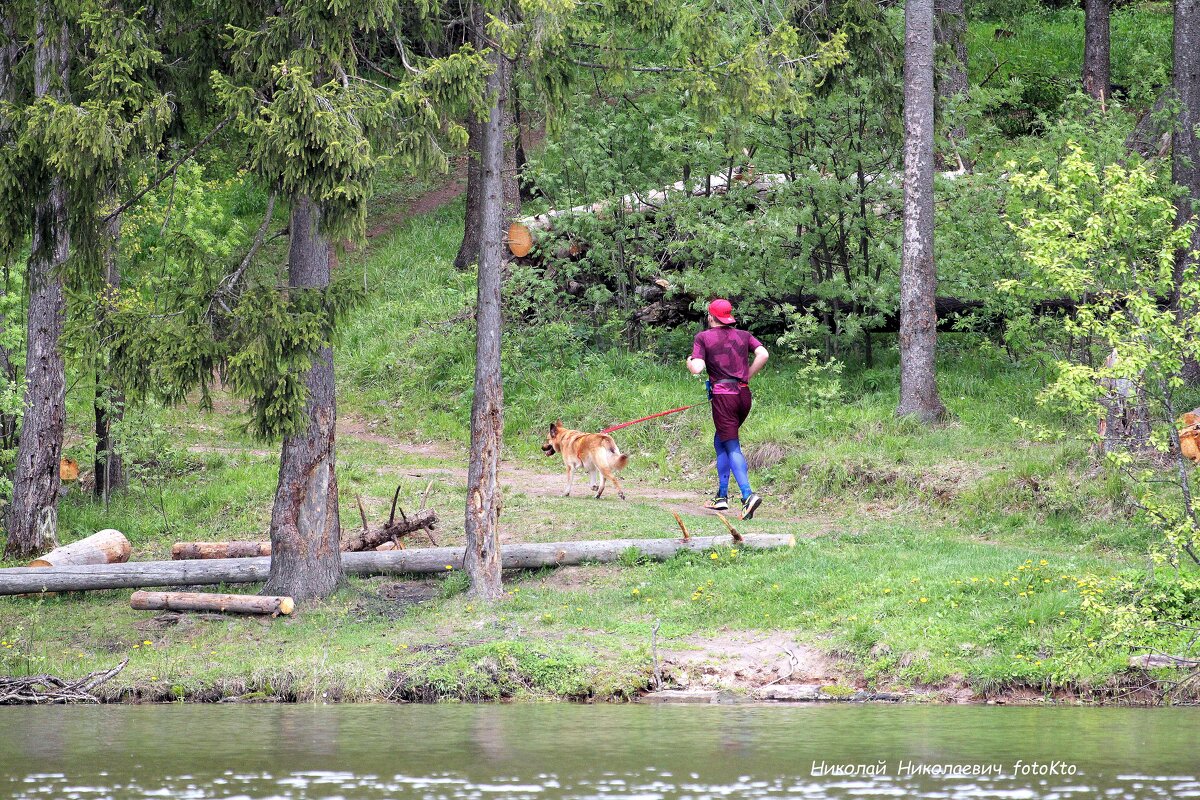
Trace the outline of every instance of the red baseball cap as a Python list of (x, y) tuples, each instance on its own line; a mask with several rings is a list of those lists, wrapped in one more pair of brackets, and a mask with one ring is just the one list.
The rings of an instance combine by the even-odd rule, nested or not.
[(708, 306), (708, 312), (719, 322), (726, 325), (731, 325), (735, 323), (735, 319), (732, 315), (732, 307), (729, 301), (724, 299), (715, 299)]

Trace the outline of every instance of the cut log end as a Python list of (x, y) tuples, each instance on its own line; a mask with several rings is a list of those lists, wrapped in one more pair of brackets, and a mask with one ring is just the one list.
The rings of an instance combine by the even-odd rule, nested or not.
[(295, 604), (293, 598), (286, 596), (280, 598), (279, 607), (279, 613), (285, 615), (289, 615), (293, 612)]
[(520, 222), (514, 222), (508, 227), (507, 237), (507, 241), (511, 254), (516, 257), (524, 257), (531, 251), (533, 242), (531, 233), (528, 226)]

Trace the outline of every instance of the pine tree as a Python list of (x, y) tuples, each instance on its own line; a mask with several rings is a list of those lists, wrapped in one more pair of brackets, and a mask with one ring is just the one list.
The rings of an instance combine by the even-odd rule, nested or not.
[[(6, 519), (7, 540), (5, 555), (20, 557), (36, 555), (57, 546), (57, 510), (59, 471), (65, 421), (65, 366), (59, 343), (65, 320), (64, 267), (70, 254), (69, 199), (66, 178), (50, 168), (40, 187), (33, 212), (31, 253), (27, 269), (28, 302), (25, 384), (25, 402), (13, 480), (13, 498)], [(33, 74), (33, 103), (69, 104), (69, 59), (71, 43), (69, 27), (47, 0), (38, 0), (36, 7)]]
[[(170, 118), (170, 106), (148, 76), (159, 58), (143, 16), (145, 9), (116, 2), (38, 0), (31, 5), (10, 3), (4, 29), (32, 37), (32, 46), (12, 74), (32, 76), (29, 85), (9, 84), (6, 118), (9, 131), (0, 160), (0, 249), (8, 255), (28, 239), (31, 248), (25, 283), (28, 293), (24, 410), (13, 483), (13, 499), (7, 513), (7, 553), (25, 556), (52, 546), (56, 540), (59, 469), (65, 413), (65, 364), (60, 342), (66, 319), (66, 288), (93, 290), (100, 282), (100, 199), (130, 158), (155, 144)], [(34, 197), (32, 217), (26, 210)]]

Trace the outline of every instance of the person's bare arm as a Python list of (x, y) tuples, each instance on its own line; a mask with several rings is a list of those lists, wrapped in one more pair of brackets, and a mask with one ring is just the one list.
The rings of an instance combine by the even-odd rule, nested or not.
[(761, 345), (754, 350), (754, 358), (748, 369), (748, 379), (753, 378), (763, 367), (769, 358), (769, 354), (766, 348)]
[(706, 371), (706, 363), (702, 358), (689, 357), (686, 359), (686, 363), (689, 370), (693, 375), (699, 375)]

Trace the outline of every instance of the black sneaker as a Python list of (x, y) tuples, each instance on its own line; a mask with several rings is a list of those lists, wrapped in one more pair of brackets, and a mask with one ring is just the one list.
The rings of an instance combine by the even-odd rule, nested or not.
[(742, 506), (741, 520), (751, 520), (755, 512), (762, 502), (762, 498), (756, 493), (752, 493), (751, 495), (743, 499)]
[(728, 498), (724, 496), (718, 496), (713, 500), (705, 504), (704, 508), (710, 510), (723, 511), (727, 511), (729, 508)]

